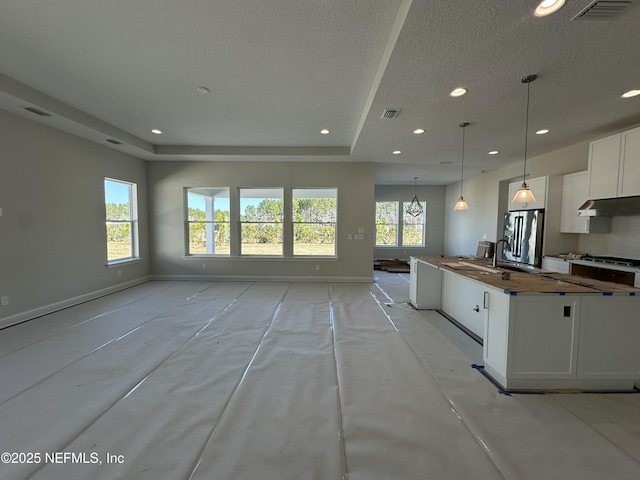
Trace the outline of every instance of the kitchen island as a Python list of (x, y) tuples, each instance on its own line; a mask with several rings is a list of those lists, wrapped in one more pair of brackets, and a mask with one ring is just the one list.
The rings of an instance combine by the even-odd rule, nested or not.
[[(593, 391), (630, 391), (640, 379), (640, 304), (640, 289), (634, 287), (569, 275), (538, 270), (533, 273), (523, 273), (489, 265), (487, 260), (480, 261), (461, 257), (411, 257), (410, 301), (417, 309), (436, 309), (450, 317), (483, 342), (484, 370), (504, 388), (510, 390), (554, 390), (563, 389)], [(502, 278), (507, 271), (510, 279)]]

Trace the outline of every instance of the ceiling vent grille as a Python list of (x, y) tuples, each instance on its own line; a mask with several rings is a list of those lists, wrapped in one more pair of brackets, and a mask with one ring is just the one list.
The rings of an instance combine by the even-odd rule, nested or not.
[(632, 0), (595, 0), (588, 5), (576, 15), (571, 20), (608, 20), (621, 14), (632, 4)]
[(104, 139), (108, 142), (115, 145), (122, 145), (122, 142), (118, 141), (114, 139), (106, 138), (108, 139)]
[(53, 116), (50, 114), (40, 110), (33, 107), (24, 107), (25, 110), (40, 116), (44, 117), (48, 117)]
[(399, 114), (401, 109), (397, 108), (396, 109), (390, 108), (392, 109), (386, 109), (384, 110), (382, 115), (381, 116), (382, 119), (392, 119), (396, 118)]

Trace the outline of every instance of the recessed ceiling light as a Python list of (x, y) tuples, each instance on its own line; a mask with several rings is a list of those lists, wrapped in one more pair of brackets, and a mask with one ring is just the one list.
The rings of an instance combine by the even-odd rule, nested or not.
[(541, 129), (535, 132), (537, 133), (535, 134), (539, 135), (543, 135), (549, 133), (549, 130), (547, 129)]
[(158, 135), (162, 134), (162, 131), (158, 129), (153, 129), (152, 128), (151, 133)]
[(495, 150), (491, 151), (489, 151), (488, 154), (491, 155), (495, 155), (499, 153), (499, 151)]
[(397, 155), (401, 154), (401, 151), (400, 150), (396, 150), (392, 152), (394, 154), (392, 155)]
[(467, 92), (467, 90), (463, 88), (460, 87), (455, 89), (450, 93), (450, 96), (455, 97), (457, 97), (465, 95)]
[(629, 98), (634, 97), (638, 95), (640, 95), (640, 90), (630, 90), (621, 95), (622, 98)]
[(196, 89), (199, 93), (206, 94), (210, 93), (211, 91), (210, 89), (204, 86), (198, 86)]
[(422, 128), (419, 128), (415, 130), (412, 132), (415, 134), (422, 134), (426, 131)]
[(564, 4), (566, 0), (544, 0), (539, 3), (533, 14), (537, 17), (542, 17), (547, 16), (555, 12), (561, 8)]
[(327, 135), (331, 132), (327, 129), (323, 129), (319, 132), (323, 135)]

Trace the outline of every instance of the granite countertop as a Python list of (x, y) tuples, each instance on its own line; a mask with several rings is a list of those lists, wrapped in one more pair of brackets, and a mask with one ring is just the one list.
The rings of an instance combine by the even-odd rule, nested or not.
[[(489, 260), (476, 260), (472, 258), (452, 256), (430, 256), (426, 257), (415, 257), (419, 260), (438, 268), (446, 270), (500, 289), (509, 294), (528, 293), (569, 294), (615, 294), (640, 295), (640, 289), (625, 285), (597, 280), (580, 276), (549, 272), (539, 269), (531, 269), (536, 273), (523, 273), (498, 267), (493, 268)], [(510, 276), (509, 280), (501, 278), (504, 272), (508, 272)]]

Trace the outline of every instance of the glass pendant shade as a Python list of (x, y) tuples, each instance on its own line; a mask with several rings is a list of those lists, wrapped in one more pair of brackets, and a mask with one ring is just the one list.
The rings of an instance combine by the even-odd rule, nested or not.
[(512, 200), (512, 203), (532, 203), (536, 201), (535, 197), (532, 192), (529, 188), (525, 181), (523, 183), (518, 191), (517, 191)]
[(467, 203), (461, 195), (454, 208), (454, 210), (458, 211), (461, 210), (469, 210), (468, 204)]
[(416, 193), (417, 183), (417, 178), (419, 177), (414, 177), (414, 197), (409, 205), (406, 209), (406, 213), (412, 216), (416, 217), (420, 216), (423, 212), (423, 208), (417, 197), (417, 191)]

